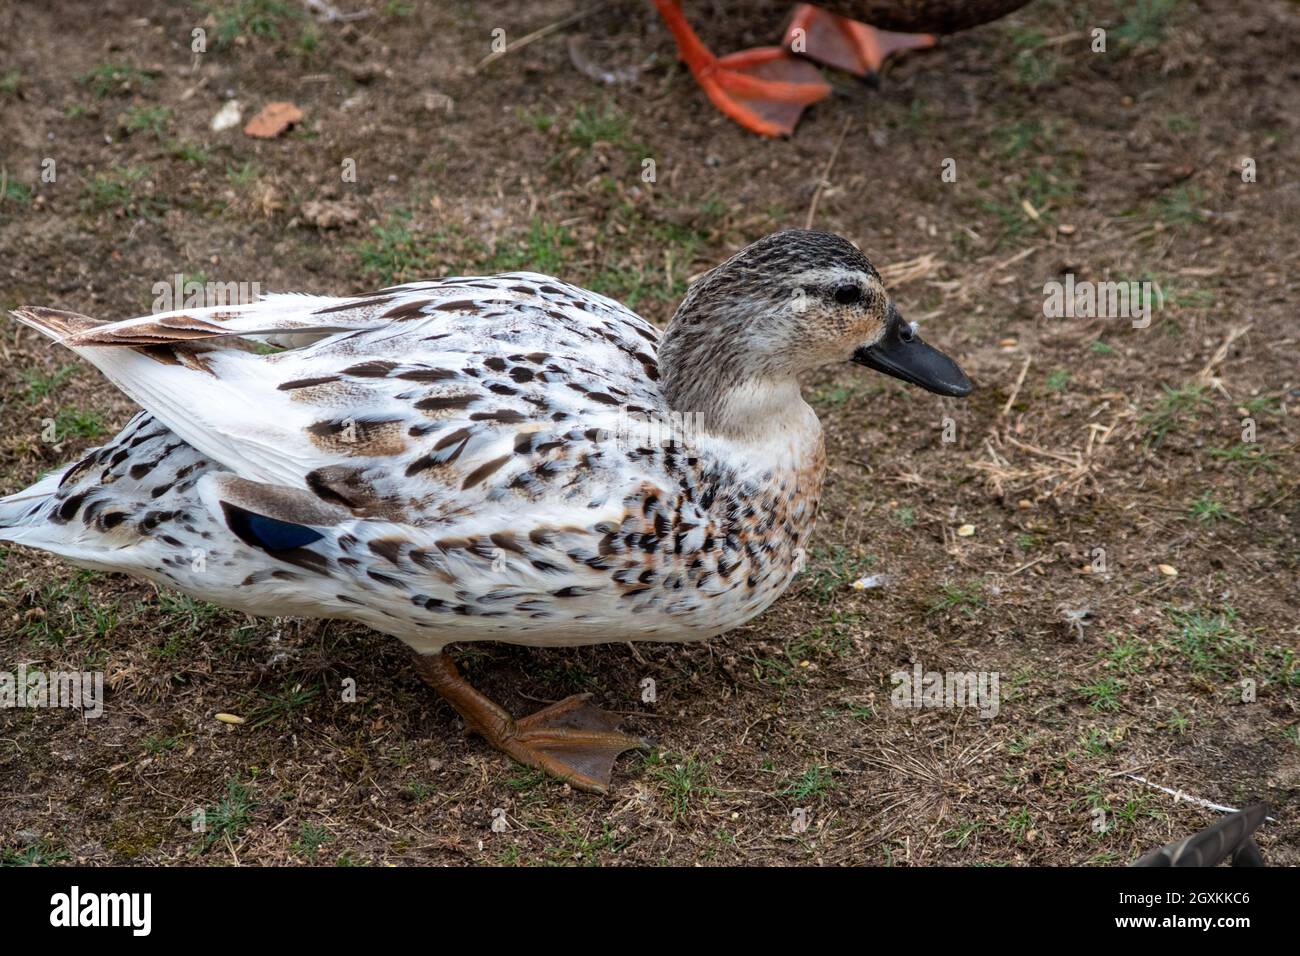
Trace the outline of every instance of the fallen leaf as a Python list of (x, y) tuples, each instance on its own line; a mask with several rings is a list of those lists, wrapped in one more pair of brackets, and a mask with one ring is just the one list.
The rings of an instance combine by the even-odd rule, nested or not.
[(302, 121), (304, 113), (295, 105), (288, 102), (273, 102), (266, 105), (244, 128), (244, 134), (257, 138), (271, 138), (279, 135), (295, 124)]

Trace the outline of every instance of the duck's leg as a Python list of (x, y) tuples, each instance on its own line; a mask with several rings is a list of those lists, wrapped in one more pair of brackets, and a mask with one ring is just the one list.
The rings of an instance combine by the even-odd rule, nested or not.
[(617, 718), (589, 704), (590, 694), (574, 695), (518, 720), (463, 679), (452, 660), (442, 653), (415, 656), (417, 669), (424, 681), (436, 691), (460, 714), (468, 728), (519, 762), (542, 770), (584, 791), (602, 793), (607, 791), (614, 762), (619, 754), (630, 749), (648, 749), (650, 745), (645, 739), (617, 732)]
[(719, 110), (751, 131), (767, 136), (790, 135), (805, 107), (828, 96), (831, 90), (813, 65), (795, 57), (780, 47), (755, 48), (718, 58), (702, 42), (687, 22), (677, 0), (654, 0), (658, 11), (675, 38), (680, 54), (700, 86)]
[(809, 4), (800, 4), (796, 9), (784, 37), (784, 44), (794, 51), (826, 65), (865, 77), (875, 74), (890, 55), (903, 50), (933, 47), (937, 41), (933, 35), (900, 33), (882, 30), (829, 12)]

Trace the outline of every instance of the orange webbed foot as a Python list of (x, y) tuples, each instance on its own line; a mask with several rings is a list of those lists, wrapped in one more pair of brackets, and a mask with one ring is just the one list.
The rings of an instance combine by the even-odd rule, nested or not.
[(928, 34), (911, 34), (880, 30), (862, 23), (836, 15), (809, 4), (797, 6), (782, 42), (792, 51), (823, 64), (865, 77), (877, 73), (887, 58), (894, 53), (906, 50), (928, 48), (936, 44), (936, 38)]
[(765, 47), (742, 51), (718, 58), (700, 40), (686, 21), (677, 0), (656, 0), (656, 7), (675, 38), (681, 55), (701, 88), (720, 111), (746, 128), (765, 136), (791, 135), (805, 107), (830, 95), (831, 89), (822, 79), (816, 67), (779, 47)]

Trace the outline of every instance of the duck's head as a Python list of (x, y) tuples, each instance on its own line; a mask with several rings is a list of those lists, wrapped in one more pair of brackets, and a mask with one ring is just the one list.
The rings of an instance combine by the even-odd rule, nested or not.
[(768, 396), (772, 402), (788, 401), (799, 371), (835, 362), (851, 361), (945, 396), (965, 396), (973, 385), (952, 359), (922, 341), (914, 326), (904, 319), (868, 258), (851, 243), (835, 234), (790, 229), (767, 236), (744, 249), (700, 279), (689, 290), (667, 330), (660, 351), (666, 396), (674, 409), (711, 411), (719, 417), (736, 420), (745, 411), (737, 403), (757, 403), (749, 418), (761, 419)]

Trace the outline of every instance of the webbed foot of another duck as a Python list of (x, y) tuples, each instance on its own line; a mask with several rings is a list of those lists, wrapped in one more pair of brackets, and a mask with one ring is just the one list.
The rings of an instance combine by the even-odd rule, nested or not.
[(785, 33), (784, 44), (793, 51), (825, 65), (866, 77), (875, 76), (889, 55), (906, 50), (933, 47), (936, 42), (935, 36), (881, 30), (829, 12), (809, 4), (801, 4), (796, 10)]
[(790, 135), (806, 107), (830, 95), (831, 89), (814, 66), (779, 47), (764, 47), (741, 51), (719, 58), (708, 49), (688, 24), (677, 0), (656, 0), (656, 6), (677, 42), (680, 53), (701, 88), (720, 111), (749, 130), (770, 137)]
[(632, 749), (649, 749), (648, 740), (617, 731), (618, 718), (592, 705), (588, 694), (574, 695), (518, 720), (463, 679), (452, 661), (443, 654), (417, 655), (416, 665), (421, 677), (459, 712), (468, 728), (519, 762), (541, 770), (587, 792), (605, 793), (610, 783), (613, 765), (619, 754)]

